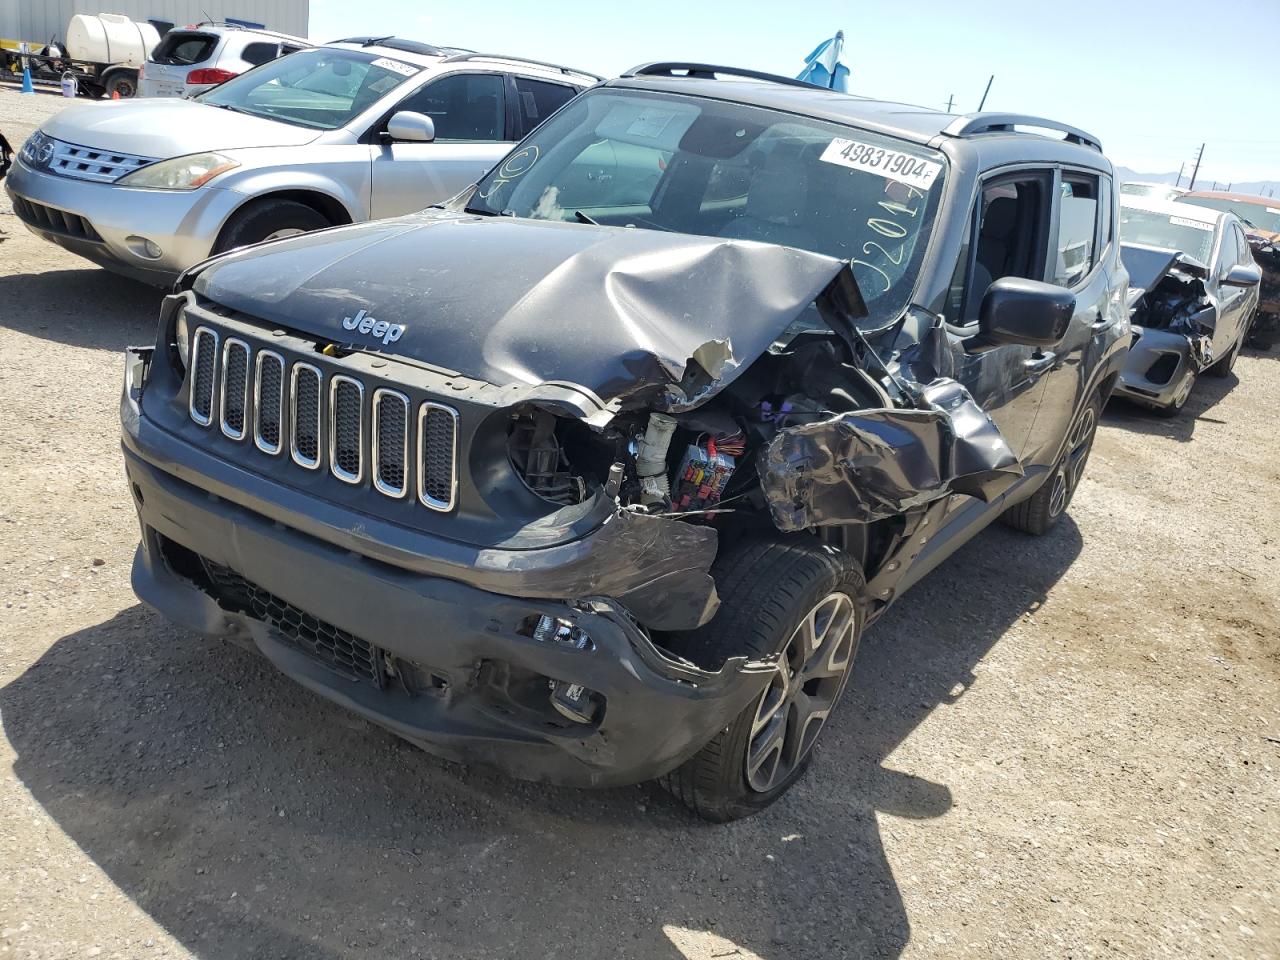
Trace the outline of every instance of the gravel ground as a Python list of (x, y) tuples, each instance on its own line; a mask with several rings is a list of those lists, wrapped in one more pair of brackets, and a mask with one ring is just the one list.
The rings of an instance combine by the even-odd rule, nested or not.
[[(128, 583), (137, 530), (117, 451), (117, 402), (123, 346), (152, 340), (158, 293), (100, 270), (26, 234), (1, 198), (0, 215), (0, 477), (0, 957), (400, 958), (629, 958), (1138, 957), (1280, 957), (1280, 691), (1278, 355), (1244, 354), (1232, 379), (1202, 381), (1181, 420), (1161, 421), (1130, 407), (1108, 409), (1088, 475), (1068, 519), (1043, 540), (992, 528), (916, 588), (866, 639), (852, 686), (808, 778), (763, 816), (721, 828), (695, 822), (653, 787), (586, 793), (525, 784), (433, 759), (281, 678), (263, 659), (179, 631), (135, 602)], [(0, 87), (0, 127), (16, 144), (62, 101)]]

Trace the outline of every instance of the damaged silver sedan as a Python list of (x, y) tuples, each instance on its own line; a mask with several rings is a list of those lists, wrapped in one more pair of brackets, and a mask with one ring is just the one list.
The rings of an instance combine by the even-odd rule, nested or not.
[[(435, 753), (537, 780), (596, 787), (659, 779), (701, 816), (721, 821), (747, 815), (779, 798), (804, 772), (818, 737), (847, 684), (862, 634), (903, 592), (994, 519), (1043, 534), (1063, 516), (1085, 470), (1099, 413), (1117, 379), (1129, 336), (1111, 167), (1090, 135), (1047, 120), (998, 114), (958, 117), (834, 94), (795, 81), (693, 64), (650, 64), (590, 90), (546, 121), (481, 182), (440, 209), (271, 243), (220, 257), (192, 270), (163, 308), (157, 347), (130, 351), (122, 409), (126, 467), (143, 531), (133, 581), (141, 599), (194, 630), (254, 647), (294, 679)], [(1061, 138), (1016, 132), (1022, 124), (1058, 128)]]
[(1200, 374), (1227, 377), (1246, 339), (1257, 308), (1261, 276), (1239, 221), (1233, 214), (1181, 202), (1126, 199), (1121, 208), (1122, 259), (1131, 279), (1127, 296), (1134, 336), (1116, 393), (1151, 408), (1165, 417), (1180, 414)]

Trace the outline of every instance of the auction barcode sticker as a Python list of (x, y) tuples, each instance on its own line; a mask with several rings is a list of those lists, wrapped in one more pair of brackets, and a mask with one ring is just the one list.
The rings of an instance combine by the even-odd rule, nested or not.
[(1170, 216), (1170, 224), (1192, 227), (1203, 230), (1208, 232), (1212, 232), (1214, 228), (1213, 224), (1177, 216)]
[(823, 161), (869, 172), (923, 190), (928, 190), (941, 170), (940, 163), (892, 150), (843, 138), (833, 138), (819, 158)]

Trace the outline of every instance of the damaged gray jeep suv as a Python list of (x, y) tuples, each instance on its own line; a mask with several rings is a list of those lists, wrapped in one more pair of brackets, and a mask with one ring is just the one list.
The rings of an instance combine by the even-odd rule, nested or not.
[(701, 816), (724, 821), (764, 808), (800, 777), (851, 673), (861, 635), (901, 594), (994, 519), (1044, 534), (1071, 503), (1129, 339), (1111, 167), (1090, 135), (1043, 119), (993, 114), (960, 117), (852, 97), (767, 75), (694, 64), (651, 64), (593, 88), (557, 112), (476, 185), (439, 209), (262, 244), (213, 259), (191, 270), (163, 305), (156, 347), (130, 350), (122, 406), (124, 456), (142, 531), (133, 584), (141, 599), (189, 629), (250, 645), (307, 687), (441, 756), (492, 765), (520, 778), (602, 787), (658, 778)]

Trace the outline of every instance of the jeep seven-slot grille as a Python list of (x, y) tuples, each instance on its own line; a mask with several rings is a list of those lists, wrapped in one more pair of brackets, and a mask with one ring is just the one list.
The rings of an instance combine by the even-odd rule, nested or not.
[(229, 437), (236, 440), (244, 439), (246, 431), (245, 423), (249, 377), (249, 349), (245, 341), (229, 338), (224, 343), (222, 358), (221, 404), (221, 430)]
[(272, 625), (286, 642), (352, 679), (369, 681), (381, 689), (385, 681), (379, 650), (367, 641), (302, 611), (229, 569), (204, 558), (200, 558), (219, 598), (233, 606), (245, 608), (257, 619)]
[(189, 410), (192, 421), (209, 427), (217, 410), (221, 433), (238, 442), (252, 435), (254, 446), (265, 455), (279, 454), (287, 444), (293, 463), (313, 471), (325, 467), (338, 479), (355, 486), (370, 484), (385, 497), (404, 498), (415, 488), (420, 503), (436, 511), (451, 511), (456, 502), (457, 414), (453, 408), (429, 400), (419, 404), (415, 416), (408, 395), (383, 387), (369, 393), (360, 379), (345, 373), (328, 376), (316, 365), (300, 360), (290, 360), (271, 350), (254, 351), (246, 341), (231, 336), (222, 341), (213, 329), (199, 326), (192, 337)]
[(256, 360), (255, 403), (257, 415), (254, 426), (255, 445), (265, 453), (276, 455), (282, 450), (281, 440), (283, 433), (283, 405), (284, 363), (280, 355), (271, 351), (259, 351)]

